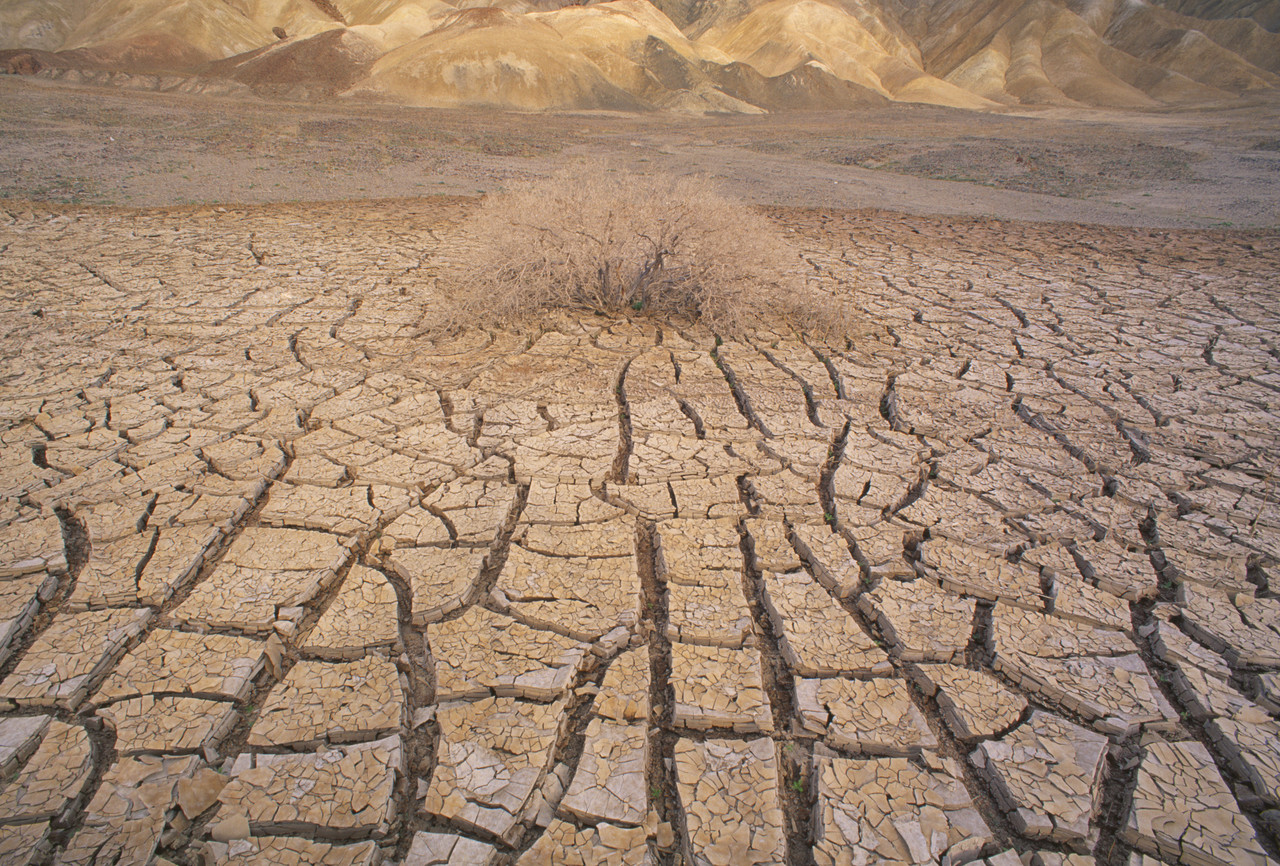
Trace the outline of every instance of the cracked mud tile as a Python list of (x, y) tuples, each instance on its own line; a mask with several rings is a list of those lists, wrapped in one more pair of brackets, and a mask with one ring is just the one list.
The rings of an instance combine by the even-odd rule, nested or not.
[(388, 567), (409, 584), (413, 597), (413, 619), (415, 625), (420, 626), (437, 621), (452, 612), (474, 601), (475, 592), (482, 571), (487, 566), (488, 558), (484, 551), (471, 549), (445, 549), (425, 547), (396, 549), (387, 559)]
[(635, 526), (632, 520), (607, 520), (576, 526), (527, 525), (522, 527), (516, 534), (513, 540), (528, 553), (544, 557), (569, 558), (593, 557), (602, 558), (629, 558), (635, 555)]
[(414, 834), (410, 848), (401, 866), (492, 866), (496, 862), (497, 850), (493, 845), (455, 835), (421, 831)]
[(346, 467), (336, 463), (318, 454), (303, 454), (293, 461), (283, 479), (294, 487), (307, 485), (317, 487), (338, 488), (351, 479)]
[(728, 519), (707, 520), (695, 519), (672, 519), (659, 523), (656, 550), (658, 570), (667, 581), (678, 583), (696, 583), (705, 571), (730, 571), (740, 575), (743, 564), (736, 522)]
[(753, 628), (750, 613), (742, 587), (743, 562), (736, 527), (731, 521), (674, 520), (659, 524), (656, 569), (668, 585), (670, 618), (667, 630), (669, 639), (714, 646), (740, 647)]
[(924, 749), (936, 749), (938, 745), (923, 716), (912, 702), (905, 683), (895, 679), (850, 680), (838, 678), (820, 679), (795, 678), (798, 730), (824, 738), (833, 747), (860, 754), (895, 756), (917, 755)]
[[(1096, 866), (1097, 860), (1091, 855), (1040, 850), (1027, 852), (1026, 856), (1029, 860), (1030, 866)], [(984, 866), (1015, 866), (1015, 864), (1029, 862), (1016, 854), (1016, 849), (1010, 849), (977, 862)], [(1139, 861), (1145, 856), (1134, 852), (1128, 862), (1128, 866), (1156, 866), (1156, 864), (1145, 864)]]
[(957, 761), (925, 753), (924, 767), (900, 757), (860, 760), (815, 756), (816, 796), (813, 857), (817, 866), (838, 866), (850, 863), (897, 863), (923, 866), (947, 860), (964, 863), (994, 841), (994, 835), (981, 817), (964, 786), (962, 770)]
[(156, 694), (166, 693), (237, 701), (246, 699), (252, 687), (253, 681), (265, 664), (264, 643), (247, 638), (219, 635), (204, 635), (156, 628), (136, 647), (122, 658), (91, 699), (98, 704)]
[(1280, 724), (1255, 705), (1246, 702), (1234, 714), (1211, 718), (1205, 724), (1205, 729), (1215, 749), (1226, 758), (1233, 771), (1246, 780), (1257, 796), (1271, 806), (1280, 805)]
[(94, 547), (87, 561), (77, 577), (73, 591), (67, 603), (69, 611), (134, 604), (138, 602), (138, 572), (152, 545), (152, 533), (135, 535)]
[(755, 468), (742, 459), (730, 454), (722, 444), (689, 436), (637, 431), (628, 465), (628, 483), (639, 485), (700, 478), (725, 477), (731, 478)]
[(648, 806), (648, 793), (645, 781), (645, 769), (648, 758), (648, 741), (645, 725), (623, 725), (595, 718), (586, 727), (583, 750), (576, 772), (560, 805), (561, 810), (573, 818), (588, 824), (604, 822), (632, 826), (641, 824), (645, 819)]
[(520, 517), (521, 524), (563, 526), (570, 526), (614, 520), (625, 514), (622, 510), (597, 498), (587, 482), (567, 482), (535, 477), (529, 481), (529, 491), (525, 508)]
[(11, 866), (29, 866), (43, 860), (47, 853), (47, 845), (52, 829), (50, 822), (37, 822), (6, 827), (4, 834), (0, 834), (0, 861)]
[(155, 855), (166, 825), (177, 813), (177, 790), (180, 782), (193, 776), (202, 764), (197, 756), (174, 757), (140, 756), (135, 758), (123, 758), (106, 770), (96, 793), (85, 810), (83, 824), (54, 860), (56, 866), (94, 866), (101, 863), (148, 864)]
[(471, 607), (458, 618), (428, 625), (427, 634), (436, 664), (437, 693), (440, 700), (484, 697), (490, 695), (525, 697), (537, 700), (554, 700), (568, 688), (586, 658), (587, 645), (560, 634), (531, 628), (515, 620), (480, 607)]
[(977, 671), (951, 664), (912, 664), (907, 670), (912, 679), (925, 694), (935, 698), (944, 721), (956, 737), (967, 744), (1001, 734), (1020, 721), (1028, 705), (1024, 697), (1006, 687), (995, 677), (984, 671)]
[(921, 544), (921, 562), (940, 583), (944, 589), (992, 602), (999, 601), (1037, 611), (1045, 611), (1047, 599), (1042, 591), (1039, 571), (1014, 564), (974, 547), (941, 538)]
[(90, 691), (123, 653), (127, 644), (144, 630), (153, 615), (148, 609), (118, 609), (64, 614), (55, 618), (51, 626), (38, 636), (0, 687), (0, 699), (5, 700), (9, 708), (50, 707), (73, 710), (81, 704)]
[(1249, 666), (1280, 668), (1280, 634), (1270, 629), (1252, 627), (1243, 617), (1240, 609), (1230, 596), (1220, 591), (1183, 584), (1178, 588), (1177, 597), (1181, 607), (1181, 623), (1191, 636), (1214, 651), (1224, 655), (1234, 666)]
[(253, 528), (246, 530), (237, 538), (214, 570), (171, 615), (175, 622), (240, 630), (254, 635), (271, 631), (278, 609), (304, 605), (333, 584), (339, 570), (349, 557), (354, 543), (329, 534), (295, 529)]
[(675, 504), (676, 518), (683, 520), (704, 520), (735, 519), (744, 513), (736, 476), (717, 476), (709, 478), (700, 478), (683, 480), (673, 479), (668, 485)]
[[(950, 539), (959, 543), (980, 548), (998, 556), (1007, 550), (1026, 542), (1026, 537), (1015, 532), (1003, 523), (1004, 514), (972, 494), (949, 489), (939, 484), (930, 483), (918, 499), (896, 511), (896, 516), (910, 524), (929, 528), (931, 537)], [(843, 500), (839, 508), (843, 520)]]
[[(476, 456), (462, 438), (438, 425), (426, 425), (401, 431), (393, 436), (380, 437), (383, 444), (328, 428), (320, 428), (295, 439), (292, 444), (295, 460), (305, 460), (303, 466), (315, 470), (323, 481), (331, 480), (333, 472), (309, 457), (321, 457), (335, 466), (341, 466), (374, 501), (364, 500), (362, 513), (367, 520), (370, 506), (392, 514), (408, 506), (414, 491), (451, 481), (476, 462)], [(340, 492), (356, 488), (292, 485), (285, 481), (276, 483), (283, 495), (290, 497), (298, 496), (280, 517), (305, 518), (299, 509), (307, 500), (335, 505), (352, 495)], [(341, 514), (331, 512), (321, 519), (342, 520)]]
[(8, 779), (17, 768), (31, 756), (39, 746), (52, 718), (45, 715), (11, 717), (0, 719), (0, 778)]
[[(905, 498), (908, 492), (919, 483), (929, 468), (925, 465), (909, 462), (903, 466), (896, 466), (903, 458), (894, 459), (893, 449), (887, 449), (882, 445), (873, 452), (861, 451), (854, 442), (846, 444), (845, 458), (833, 476), (833, 491), (836, 499), (842, 503), (853, 503), (878, 510), (891, 509)], [(882, 467), (885, 471), (877, 471), (866, 468), (870, 466)]]
[(801, 476), (790, 470), (786, 470), (773, 474), (757, 474), (749, 477), (748, 481), (751, 492), (759, 507), (759, 515), (769, 519), (802, 518), (808, 520), (821, 519), (818, 497), (818, 480), (816, 476)]
[(10, 577), (42, 571), (47, 571), (57, 574), (66, 573), (67, 563), (64, 549), (61, 523), (55, 515), (38, 512), (0, 526), (0, 578)]
[(1149, 636), (1155, 656), (1176, 668), (1183, 669), (1189, 666), (1224, 682), (1232, 677), (1232, 670), (1223, 657), (1193, 640), (1171, 623), (1156, 619), (1151, 625)]
[(1079, 580), (1082, 574), (1072, 553), (1074, 545), (1070, 547), (1054, 542), (1049, 544), (1031, 547), (1023, 551), (1018, 563), (1040, 570), (1042, 575), (1048, 576), (1055, 580)]
[[(615, 628), (629, 628), (639, 620), (640, 584), (634, 555), (611, 556), (607, 555), (565, 557), (532, 552), (521, 546), (513, 545), (497, 581), (493, 597), (499, 606), (533, 627), (551, 630), (579, 640), (594, 641)], [(608, 539), (601, 535), (600, 547), (608, 551)], [(628, 544), (634, 537), (634, 529), (629, 527)]]
[[(0, 743), (20, 741), (11, 756), (19, 759), (4, 762), (5, 772), (0, 782), (0, 825), (39, 823), (65, 818), (69, 806), (80, 794), (89, 780), (93, 759), (89, 736), (83, 728), (66, 724), (46, 716), (0, 720)], [(10, 832), (11, 826), (6, 826), (0, 836)], [(26, 751), (29, 757), (21, 756)]]
[(780, 520), (750, 518), (745, 521), (745, 526), (752, 541), (756, 568), (765, 572), (785, 573), (800, 570), (804, 565), (790, 542), (786, 524)]
[(239, 480), (256, 480), (274, 477), (285, 465), (285, 454), (275, 442), (264, 442), (254, 437), (236, 436), (200, 447), (200, 453), (217, 473)]
[(147, 753), (191, 753), (208, 746), (214, 746), (226, 737), (239, 720), (235, 706), (229, 702), (180, 697), (144, 695), (140, 697), (117, 702), (98, 709), (97, 713), (116, 733), (116, 750), (121, 756)]
[(690, 418), (683, 412), (677, 400), (659, 391), (655, 397), (648, 399), (640, 397), (637, 393), (635, 375), (637, 365), (633, 362), (627, 373), (627, 386), (628, 406), (633, 433), (639, 438), (648, 433), (673, 433), (683, 437), (692, 438), (696, 436), (697, 430)]
[(525, 438), (517, 443), (512, 453), (515, 465), (515, 478), (522, 483), (528, 483), (535, 478), (573, 483), (599, 482), (609, 478), (617, 451), (617, 419), (571, 424)]
[[(180, 489), (172, 486), (159, 489), (156, 503), (148, 521), (152, 527), (203, 526), (228, 526), (241, 520), (252, 508), (267, 486), (265, 481), (236, 481), (214, 476), (207, 476)], [(178, 483), (170, 480), (169, 485)]]
[(1258, 675), (1257, 682), (1257, 691), (1254, 696), (1256, 701), (1268, 711), (1275, 715), (1280, 715), (1280, 675), (1273, 673), (1263, 673)]
[(915, 537), (919, 530), (909, 525), (892, 519), (866, 526), (848, 525), (842, 516), (837, 522), (842, 532), (854, 541), (860, 562), (865, 562), (867, 577), (874, 583), (887, 580), (908, 581), (916, 579), (919, 575), (915, 565), (906, 554), (906, 540)]
[(900, 658), (906, 661), (962, 662), (971, 637), (976, 603), (941, 589), (927, 580), (910, 581), (884, 580), (871, 592), (858, 598), (859, 609), (869, 618), (874, 620), (888, 643), (892, 645)]
[(270, 488), (268, 501), (258, 517), (264, 526), (293, 527), (331, 532), (341, 535), (352, 535), (373, 531), (384, 512), (373, 504), (370, 488), (365, 486), (330, 488), (275, 482)]
[(893, 671), (888, 656), (862, 629), (855, 619), (832, 599), (828, 593), (804, 572), (776, 573), (766, 571), (763, 575), (764, 589), (764, 605), (772, 621), (782, 654), (793, 671), (804, 676), (859, 675), (886, 675)]
[(702, 742), (680, 739), (675, 745), (675, 762), (679, 797), (687, 819), (689, 848), (687, 860), (699, 866), (740, 866), (782, 863), (785, 858), (784, 818), (777, 790), (778, 782), (777, 760), (773, 740), (762, 738), (749, 741), (709, 740)]
[[(784, 460), (797, 474), (815, 478), (819, 475), (826, 460), (831, 446), (831, 435), (823, 431), (815, 431), (815, 435), (798, 436), (792, 435), (775, 436), (767, 440), (767, 449)], [(844, 418), (837, 415), (838, 423), (833, 425), (837, 431), (844, 424)]]
[(675, 697), (674, 724), (693, 730), (707, 730), (713, 728), (730, 728), (739, 733), (771, 732), (774, 726), (769, 700), (764, 688), (760, 653), (754, 648), (734, 649), (674, 643), (671, 647), (671, 679)]
[(383, 859), (376, 842), (368, 841), (345, 845), (285, 837), (249, 837), (224, 843), (210, 841), (204, 847), (212, 863), (221, 866), (250, 866), (254, 864), (270, 863), (279, 866), (377, 866)]
[(595, 701), (595, 713), (603, 718), (621, 722), (646, 721), (649, 717), (650, 665), (648, 647), (642, 646), (623, 650), (609, 665)]
[(1274, 864), (1257, 841), (1254, 827), (1242, 813), (1205, 747), (1196, 742), (1156, 743), (1144, 747), (1128, 818), (1119, 833), (1123, 841), (1141, 851), (1171, 862), (1209, 866), (1270, 866)]
[(1221, 716), (1255, 721), (1269, 718), (1267, 711), (1249, 700), (1229, 684), (1230, 673), (1220, 676), (1190, 663), (1174, 661), (1169, 678), (1170, 685), (1179, 702), (1195, 718), (1202, 721)]
[(223, 533), (219, 527), (195, 526), (160, 529), (153, 552), (137, 578), (137, 601), (142, 604), (157, 606), (163, 605), (171, 596), (195, 577), (205, 560), (207, 553), (221, 540)]
[(983, 497), (1001, 510), (1011, 515), (1023, 515), (1053, 509), (1053, 501), (1027, 482), (1031, 479), (1026, 469), (1002, 461), (986, 464), (978, 473), (952, 479), (957, 486), (969, 492)]
[(46, 573), (35, 573), (30, 575), (0, 580), (0, 666), (7, 660), (18, 640), (30, 626), (41, 607), (53, 597), (58, 585), (57, 577)]
[[(611, 483), (607, 488), (609, 501), (628, 514), (654, 521), (670, 521), (678, 517), (678, 508), (672, 497), (671, 489), (668, 483), (664, 483), (616, 485)], [(736, 502), (737, 494), (735, 483), (734, 496)]]
[(1159, 576), (1155, 571), (1146, 552), (1140, 549), (1132, 550), (1115, 542), (1105, 539), (1101, 541), (1086, 540), (1076, 543), (1074, 550), (1079, 562), (1081, 573), (1102, 589), (1132, 601), (1140, 601), (1157, 596), (1159, 592)]
[(1035, 711), (1025, 723), (1000, 739), (982, 742), (969, 758), (988, 781), (998, 803), (1006, 812), (1015, 830), (1028, 838), (1044, 838), (1082, 850), (1091, 850), (1099, 829), (1092, 823), (1100, 805), (1108, 742), (1107, 738), (1047, 713)]
[(393, 662), (372, 655), (349, 664), (300, 660), (282, 681), (271, 689), (248, 736), (248, 745), (252, 748), (287, 746), (295, 748), (315, 748), (326, 742), (335, 744), (372, 739), (389, 734), (399, 729), (402, 720), (404, 700), (397, 668)]
[(397, 600), (394, 589), (383, 574), (362, 565), (355, 565), (346, 576), (338, 593), (330, 606), (300, 642), (301, 652), (330, 660), (352, 660), (364, 656), (368, 650), (393, 647), (399, 640)]
[(815, 577), (826, 589), (841, 598), (848, 598), (856, 594), (861, 585), (861, 568), (851, 555), (847, 542), (829, 526), (800, 523), (794, 526), (794, 535), (798, 551), (812, 570)]
[[(129, 474), (129, 468), (112, 460), (101, 460), (77, 476), (62, 478), (55, 486), (31, 489), (26, 494), (32, 502), (51, 513), (55, 506), (78, 508), (90, 503), (145, 495), (147, 484), (135, 474)], [(60, 539), (55, 544), (51, 524), (45, 523), (51, 514), (17, 531), (7, 526), (8, 531), (35, 535), (21, 546), (13, 549), (16, 555), (34, 543), (36, 537), (47, 537), (48, 544), (43, 551), (35, 551), (34, 556), (41, 557), (46, 554), (56, 559), (63, 556)], [(14, 572), (11, 563), (9, 568), (0, 563), (0, 571), (22, 573), (23, 567)], [(32, 558), (33, 553), (29, 552), (17, 562), (23, 563)], [(29, 515), (24, 513), (21, 517), (25, 522), (34, 519)]]
[(997, 655), (1010, 658), (1031, 655), (1041, 658), (1059, 658), (1088, 655), (1110, 656), (1134, 654), (1138, 649), (1126, 634), (1022, 609), (996, 605), (992, 616), (991, 639), (992, 647)]
[[(5, 443), (6, 447), (0, 450), (0, 495), (15, 501), (42, 492), (48, 494), (49, 488), (59, 483), (64, 476), (54, 468), (37, 466), (32, 459), (32, 452), (29, 446), (24, 447), (15, 443)], [(37, 441), (33, 433), (32, 445), (45, 438), (42, 434)]]
[(1052, 581), (1052, 613), (1056, 616), (1107, 629), (1126, 630), (1132, 626), (1132, 617), (1126, 600), (1105, 590), (1094, 587), (1078, 579), (1074, 580), (1054, 577)]
[(653, 862), (649, 854), (647, 832), (644, 827), (623, 827), (604, 822), (580, 829), (569, 823), (556, 818), (537, 841), (516, 861), (516, 866), (588, 866), (592, 864), (608, 864), (612, 866), (649, 866)]
[[(507, 483), (469, 479), (459, 479), (444, 485), (424, 497), (419, 507), (413, 508), (393, 520), (383, 532), (383, 545), (390, 539), (397, 547), (448, 546), (453, 542), (466, 545), (488, 545), (493, 543), (507, 520), (517, 495), (517, 488)], [(435, 513), (443, 514), (449, 526)]]
[(727, 571), (707, 571), (700, 575), (701, 582), (695, 585), (674, 582), (668, 584), (668, 600), (669, 620), (666, 634), (670, 640), (718, 647), (735, 648), (741, 647), (754, 630), (749, 608), (743, 593), (740, 574)]
[(549, 704), (526, 703), (509, 698), (489, 698), (473, 703), (441, 703), (437, 717), (441, 727), (439, 757), (423, 805), (427, 815), (489, 833), (511, 845), (521, 832), (520, 823), (538, 803), (534, 795), (554, 758), (554, 747), (567, 720), (565, 699)]
[(290, 834), (318, 834), (325, 838), (348, 838), (361, 835), (385, 836), (394, 817), (394, 786), (402, 768), (402, 750), (398, 735), (380, 740), (303, 754), (240, 754), (231, 770), (231, 780), (217, 796), (223, 807), (211, 829), (216, 839), (220, 822), (229, 824), (241, 816), (247, 819), (250, 833), (263, 835)]
[[(488, 454), (495, 450), (509, 451), (516, 440), (548, 431), (548, 421), (539, 414), (539, 404), (536, 400), (504, 399), (498, 402), (484, 406), (482, 427), (475, 444)], [(453, 392), (453, 400), (457, 403), (460, 392)], [(468, 412), (468, 420), (475, 418), (475, 411)], [(466, 399), (474, 401), (477, 395), (468, 394)]]
[(1026, 691), (1092, 723), (1097, 730), (1109, 735), (1126, 736), (1141, 728), (1168, 731), (1178, 727), (1178, 714), (1165, 698), (1139, 655), (1124, 655), (1115, 657), (1042, 659), (1033, 656), (1011, 657), (997, 655), (993, 662), (994, 669)]
[(1231, 593), (1243, 592), (1253, 594), (1255, 588), (1248, 578), (1247, 556), (1241, 550), (1241, 555), (1229, 556), (1210, 556), (1165, 543), (1162, 535), (1160, 552), (1174, 578), (1181, 582), (1191, 583), (1209, 590)]

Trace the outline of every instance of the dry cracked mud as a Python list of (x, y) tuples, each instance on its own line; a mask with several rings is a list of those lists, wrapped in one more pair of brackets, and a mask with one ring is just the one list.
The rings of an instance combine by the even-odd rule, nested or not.
[(735, 341), (674, 323), (560, 315), (535, 334), (473, 331), (437, 339), (419, 329), (433, 300), (432, 263), (459, 253), (462, 199), (417, 202), (128, 211), (12, 205), (0, 210), (0, 856), (2, 864), (876, 864), (1275, 864), (1280, 820), (1280, 361), (1280, 238), (1274, 233), (1172, 232), (774, 208), (816, 280), (853, 296), (861, 319), (843, 345), (766, 332)]

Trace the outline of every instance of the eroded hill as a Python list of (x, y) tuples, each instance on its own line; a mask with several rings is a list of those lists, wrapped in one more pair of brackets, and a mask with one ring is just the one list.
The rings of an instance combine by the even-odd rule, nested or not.
[(335, 97), (430, 106), (481, 106), (522, 109), (665, 109), (748, 113), (789, 109), (848, 108), (896, 101), (991, 111), (1020, 105), (1144, 109), (1220, 104), (1280, 85), (1280, 3), (1237, 0), (1030, 0), (627, 0), (566, 6), (561, 0), (499, 0), (491, 7), (464, 0), (13, 0), (0, 9), (0, 70), (152, 88), (258, 94), (306, 99)]

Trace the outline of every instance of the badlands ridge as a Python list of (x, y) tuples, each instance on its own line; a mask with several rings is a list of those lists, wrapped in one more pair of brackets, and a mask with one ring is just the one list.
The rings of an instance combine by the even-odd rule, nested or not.
[(496, 0), (492, 7), (480, 0), (14, 0), (0, 7), (0, 71), (168, 89), (314, 100), (334, 97), (438, 107), (477, 106), (522, 109), (678, 110), (753, 113), (786, 109), (844, 109), (897, 101), (986, 110), (1023, 106), (1080, 106), (1135, 109), (1216, 105), (1274, 90), (1280, 81), (1280, 3), (1275, 0), (885, 0), (631, 0), (564, 6), (561, 0)]

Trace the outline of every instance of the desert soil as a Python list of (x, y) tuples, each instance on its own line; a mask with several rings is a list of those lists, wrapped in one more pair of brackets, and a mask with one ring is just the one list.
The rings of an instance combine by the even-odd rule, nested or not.
[[(1280, 237), (1261, 177), (1273, 154), (1238, 116), (1026, 120), (895, 109), (863, 118), (749, 121), (403, 113), (375, 129), (367, 111), (189, 102), (182, 97), (33, 89), (3, 81), (6, 185), (0, 221), (0, 864), (722, 864), (951, 863), (1272, 865), (1280, 800), (1280, 303)], [(566, 314), (531, 332), (421, 330), (440, 300), (433, 268), (466, 252), (473, 193), (593, 152), (645, 165), (714, 165), (780, 225), (815, 281), (857, 307), (856, 330), (834, 343), (767, 331), (725, 340), (693, 324)], [(1088, 182), (1074, 198), (1005, 164), (1013, 148)], [(978, 171), (994, 186), (916, 177)], [(900, 189), (895, 211), (852, 207)], [(1169, 228), (1199, 221), (1267, 224), (1268, 228)], [(413, 197), (417, 181), (467, 196)], [(964, 142), (984, 125), (1004, 130), (995, 142)]]
[(1253, 105), (1180, 114), (1050, 110), (998, 115), (903, 104), (856, 113), (694, 118), (671, 115), (536, 115), (337, 104), (311, 105), (116, 90), (12, 77), (0, 78), (0, 196), (41, 201), (134, 206), (362, 199), (489, 192), (526, 176), (551, 173), (559, 160), (602, 156), (631, 169), (708, 173), (744, 199), (763, 204), (852, 208), (1155, 227), (1273, 226), (1280, 222), (1280, 102), (1262, 97)]

